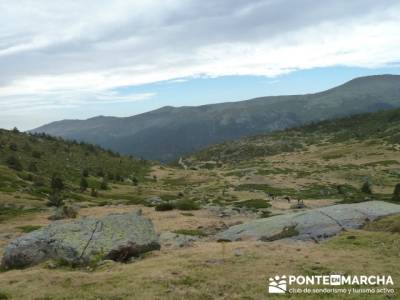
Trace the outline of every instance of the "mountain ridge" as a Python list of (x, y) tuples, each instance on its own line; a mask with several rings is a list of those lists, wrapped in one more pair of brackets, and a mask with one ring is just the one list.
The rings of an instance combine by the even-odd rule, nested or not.
[(98, 144), (106, 148), (126, 154), (131, 154), (149, 159), (164, 161), (170, 161), (209, 145), (250, 135), (273, 131), (317, 121), (391, 108), (400, 107), (400, 75), (392, 75), (388, 74), (355, 78), (343, 84), (321, 92), (311, 94), (261, 97), (233, 102), (227, 102), (197, 106), (187, 106), (177, 107), (167, 106), (148, 112), (128, 117), (111, 117), (99, 116), (84, 120), (66, 120), (54, 122), (32, 130), (30, 132), (40, 132), (69, 139), (73, 139)]

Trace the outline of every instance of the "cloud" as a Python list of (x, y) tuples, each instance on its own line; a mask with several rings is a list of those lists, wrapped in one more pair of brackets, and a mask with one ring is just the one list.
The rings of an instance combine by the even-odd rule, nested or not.
[(163, 81), (184, 80), (191, 77), (203, 76), (216, 77), (226, 75), (258, 75), (273, 77), (297, 70), (340, 65), (366, 67), (384, 66), (400, 61), (400, 5), (399, 1), (353, 0), (324, 1), (302, 0), (219, 0), (211, 1), (189, 0), (152, 0), (142, 1), (116, 0), (112, 1), (100, 0), (66, 1), (62, 2), (46, 0), (34, 1), (0, 1), (0, 108), (3, 113), (19, 107), (43, 109), (65, 106), (78, 106), (85, 102), (118, 102), (151, 99), (152, 92), (135, 95), (118, 94), (116, 90), (120, 87)]

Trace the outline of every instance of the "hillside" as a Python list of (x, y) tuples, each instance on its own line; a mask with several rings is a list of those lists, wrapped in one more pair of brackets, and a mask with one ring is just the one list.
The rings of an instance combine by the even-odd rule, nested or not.
[[(365, 198), (385, 198), (389, 199), (395, 185), (400, 182), (400, 109), (358, 115), (330, 121), (324, 121), (296, 128), (241, 139), (211, 146), (183, 159), (186, 165), (194, 169), (212, 169), (228, 181), (235, 182), (234, 189), (238, 191), (261, 191), (281, 196), (288, 195), (295, 198), (308, 199), (332, 198), (348, 201), (360, 201)], [(369, 182), (373, 187), (374, 195), (360, 194), (360, 188), (365, 182)]]
[(148, 159), (156, 159), (162, 161), (170, 161), (209, 145), (246, 136), (274, 131), (315, 121), (392, 108), (400, 106), (400, 75), (382, 75), (357, 78), (335, 88), (315, 94), (266, 97), (237, 102), (207, 105), (196, 107), (166, 107), (146, 113), (126, 118), (106, 117), (102, 116), (84, 120), (67, 120), (51, 123), (35, 129), (31, 132), (42, 132), (55, 136), (60, 136), (67, 139), (74, 139), (96, 144), (126, 154), (131, 154)]
[(15, 199), (23, 198), (27, 196), (31, 198), (34, 205), (44, 202), (50, 192), (50, 182), (53, 177), (60, 178), (65, 186), (66, 197), (82, 201), (91, 197), (89, 191), (83, 194), (80, 190), (80, 182), (83, 177), (88, 183), (88, 189), (94, 189), (99, 190), (102, 181), (129, 183), (134, 178), (142, 182), (149, 171), (150, 166), (148, 162), (126, 157), (90, 144), (71, 142), (41, 134), (33, 135), (15, 131), (0, 130), (0, 192), (5, 200), (7, 195), (22, 194)]

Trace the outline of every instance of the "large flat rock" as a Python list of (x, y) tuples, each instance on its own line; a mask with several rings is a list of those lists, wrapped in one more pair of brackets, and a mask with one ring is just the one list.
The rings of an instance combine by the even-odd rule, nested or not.
[(133, 256), (137, 256), (148, 251), (160, 248), (158, 237), (150, 220), (136, 213), (128, 213), (126, 214), (112, 214), (100, 219), (85, 218), (73, 221), (68, 223), (60, 221), (55, 222), (44, 228), (23, 236), (13, 241), (6, 247), (2, 262), (2, 266), (7, 269), (14, 268), (21, 268), (34, 265), (49, 259), (61, 260), (74, 265), (86, 264), (93, 260), (110, 259), (118, 261), (124, 261)]
[(352, 204), (343, 204), (283, 215), (274, 216), (269, 218), (260, 219), (231, 227), (225, 231), (217, 235), (218, 240), (232, 241), (250, 239), (270, 241), (284, 238), (288, 238), (304, 240), (319, 240), (333, 236), (343, 230), (350, 229), (356, 229), (362, 227), (366, 222), (371, 221), (379, 217), (400, 213), (400, 205), (379, 201), (369, 201), (367, 202)]

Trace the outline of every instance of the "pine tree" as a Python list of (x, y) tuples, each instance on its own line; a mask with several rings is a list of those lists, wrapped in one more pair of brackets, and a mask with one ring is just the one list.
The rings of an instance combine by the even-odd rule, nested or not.
[(53, 174), (52, 178), (51, 179), (51, 189), (54, 191), (62, 191), (64, 189), (64, 185), (63, 181), (59, 176), (58, 174)]
[(392, 198), (393, 202), (394, 201), (400, 202), (400, 183), (398, 183), (395, 187)]
[(86, 190), (88, 187), (88, 183), (86, 179), (84, 178), (86, 177), (82, 177), (80, 181), (80, 189), (82, 192), (86, 191)]
[(368, 194), (372, 194), (372, 189), (371, 185), (369, 181), (368, 181), (364, 182), (364, 183), (361, 188), (361, 192)]

